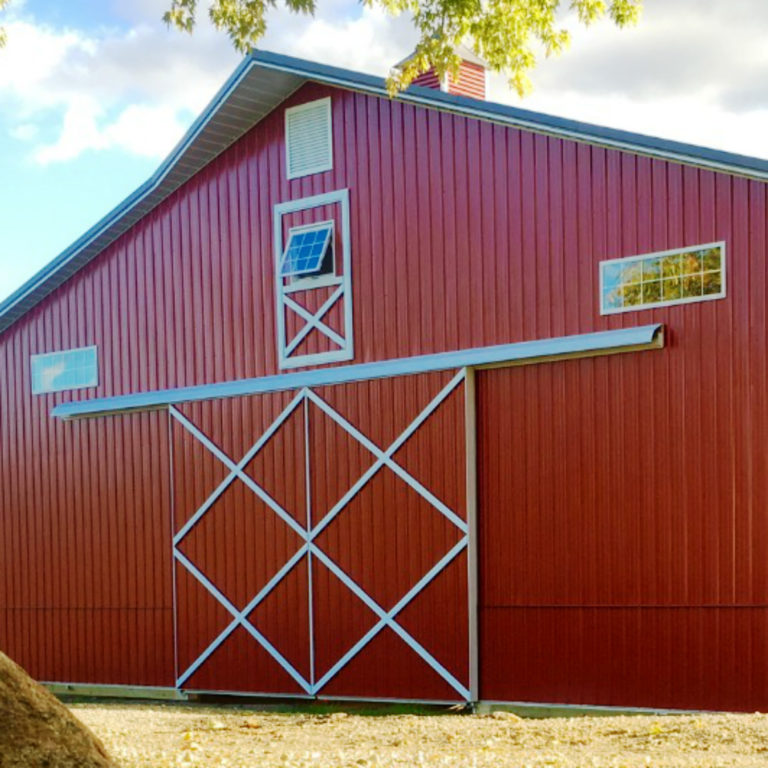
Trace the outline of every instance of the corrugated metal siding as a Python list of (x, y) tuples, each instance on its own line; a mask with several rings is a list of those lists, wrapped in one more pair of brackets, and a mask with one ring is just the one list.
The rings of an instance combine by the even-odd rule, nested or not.
[[(765, 494), (765, 460), (748, 454), (766, 428), (754, 410), (755, 402), (727, 365), (705, 376), (701, 370), (702, 339), (680, 333), (668, 354), (642, 354), (483, 372), (478, 375), (479, 430), (482, 694), (484, 698), (616, 705), (753, 709), (765, 708), (768, 671), (763, 659), (768, 625), (768, 565), (764, 556), (766, 520), (754, 502)], [(698, 322), (711, 322), (718, 309), (701, 305)], [(705, 347), (716, 358), (717, 337)]]
[[(638, 504), (659, 516), (654, 538), (635, 541), (626, 564), (610, 549), (577, 566), (593, 576), (575, 583), (595, 590), (590, 600), (637, 599), (637, 579), (649, 559), (671, 572), (642, 586), (649, 602), (733, 605), (764, 603), (768, 536), (760, 516), (768, 496), (762, 435), (766, 432), (766, 342), (765, 185), (638, 156), (533, 134), (341, 90), (307, 84), (285, 106), (332, 95), (335, 170), (290, 182), (285, 179), (282, 110), (268, 117), (0, 338), (0, 356), (6, 373), (0, 391), (3, 473), (0, 515), (6, 563), (28, 550), (30, 563), (45, 555), (63, 570), (7, 568), (2, 581), (7, 605), (27, 610), (33, 598), (56, 610), (76, 612), (82, 591), (93, 590), (93, 609), (116, 608), (127, 622), (134, 605), (162, 616), (146, 654), (166, 653), (171, 570), (162, 474), (150, 485), (133, 476), (129, 494), (123, 487), (126, 466), (160, 474), (169, 462), (158, 415), (100, 420), (86, 425), (54, 423), (47, 412), (57, 402), (276, 373), (271, 206), (278, 202), (346, 187), (350, 189), (356, 363), (661, 321), (667, 324), (669, 347), (636, 358), (557, 366), (562, 369), (626, 371), (613, 382), (592, 388), (564, 382), (551, 398), (577, 398), (580, 440), (596, 435), (585, 449), (589, 468), (617, 458), (599, 441), (625, 441), (634, 452), (623, 455), (619, 498), (611, 498), (618, 532), (637, 524)], [(727, 300), (607, 317), (599, 317), (598, 260), (722, 239), (728, 246)], [(24, 612), (24, 626), (10, 619), (7, 610), (1, 642), (40, 677), (78, 678), (90, 672), (74, 641), (67, 656), (53, 644), (48, 614)], [(29, 354), (87, 344), (99, 346), (101, 383), (98, 389), (33, 399), (29, 393)], [(115, 561), (143, 563), (148, 573), (163, 572), (158, 592), (135, 598), (140, 576), (113, 594), (68, 567), (88, 551), (111, 553), (102, 570)], [(578, 499), (558, 490), (557, 510), (575, 503), (584, 515), (607, 524), (605, 508), (586, 504), (593, 497), (607, 503), (606, 488), (590, 470), (578, 482)], [(531, 457), (554, 426), (529, 422), (524, 439), (499, 417), (499, 451), (523, 439)], [(126, 677), (123, 657), (105, 636), (95, 683)], [(507, 391), (482, 404), (521, 423), (512, 380)], [(507, 599), (490, 558), (484, 578), (484, 604)], [(637, 483), (676, 461), (677, 468), (665, 494)], [(172, 676), (164, 659), (150, 654), (146, 674), (129, 677), (157, 682)], [(519, 491), (537, 498), (549, 470), (543, 461)], [(487, 495), (480, 523), (495, 525), (507, 511)], [(535, 569), (562, 600), (557, 573), (544, 563)], [(536, 605), (547, 592), (530, 582), (521, 594)], [(117, 540), (102, 515), (114, 514), (127, 533)], [(606, 424), (605, 402), (624, 426), (616, 436)], [(552, 450), (571, 461), (576, 448), (552, 442)], [(685, 536), (686, 560), (675, 557), (677, 536)], [(602, 581), (596, 575), (615, 567), (624, 577)], [(527, 534), (552, 547), (544, 532), (532, 527)], [(512, 698), (512, 685), (496, 689), (499, 698)], [(123, 623), (108, 630), (121, 639), (128, 631)], [(652, 415), (644, 422), (636, 412), (641, 406)], [(105, 582), (128, 577), (121, 568)], [(149, 539), (129, 538), (141, 529)], [(575, 606), (587, 599), (569, 594)], [(114, 504), (104, 513), (104, 495)]]
[[(73, 429), (47, 428), (44, 398), (31, 407), (24, 406), (25, 394), (6, 390), (0, 397), (3, 481), (0, 487), (1, 553), (3, 568), (0, 584), (0, 629), (3, 651), (22, 662), (36, 678), (51, 681), (90, 682), (117, 684), (165, 685), (172, 684), (173, 654), (169, 491), (167, 465), (167, 425), (159, 414), (145, 414), (97, 423), (82, 422)], [(16, 421), (17, 408), (25, 410)]]
[(646, 323), (657, 317), (655, 311), (600, 318), (596, 269), (599, 260), (719, 238), (727, 239), (731, 262), (745, 262), (747, 242), (729, 211), (731, 195), (761, 195), (763, 184), (527, 133), (349, 92), (308, 85), (286, 102), (286, 107), (329, 94), (333, 95), (335, 170), (289, 182), (285, 179), (282, 111), (277, 111), (198, 175), (32, 314), (26, 322), (0, 337), (4, 346), (57, 318), (69, 306), (80, 307), (82, 343), (63, 325), (59, 341), (30, 343), (31, 352), (86, 343), (98, 344), (104, 373), (98, 391), (65, 393), (61, 399), (103, 396), (280, 373), (276, 366), (272, 237), (272, 208), (274, 203), (350, 187), (355, 346), (355, 363)]
[(448, 92), (454, 94), (462, 96), (466, 96), (477, 99), (485, 99), (486, 95), (486, 69), (481, 65), (466, 61), (462, 61), (459, 70), (458, 76), (455, 80), (449, 73), (448, 84)]
[(441, 85), (440, 80), (435, 71), (431, 69), (426, 72), (419, 74), (412, 82), (411, 84), (425, 87), (429, 87), (440, 91)]

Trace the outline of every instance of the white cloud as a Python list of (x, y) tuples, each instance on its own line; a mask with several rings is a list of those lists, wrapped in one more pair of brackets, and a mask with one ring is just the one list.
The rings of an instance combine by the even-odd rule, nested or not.
[[(339, 6), (314, 18), (280, 17), (276, 15), (264, 41), (264, 48), (308, 59), (382, 76), (416, 44), (416, 34), (408, 17), (403, 15), (395, 19), (378, 7), (365, 6), (360, 14), (353, 18), (338, 17)], [(349, 14), (351, 7), (348, 2), (342, 7)]]
[[(14, 115), (14, 124), (25, 123), (23, 132), (9, 126), (9, 134), (18, 140), (35, 141), (31, 157), (40, 164), (70, 161), (87, 151), (119, 150), (141, 156), (163, 158), (177, 142), (191, 119), (203, 109), (240, 60), (225, 34), (212, 28), (201, 2), (197, 28), (192, 36), (166, 29), (160, 20), (169, 0), (112, 0), (115, 11), (132, 23), (127, 29), (105, 28), (89, 31), (58, 28), (36, 22), (32, 16), (18, 10), (6, 25), (9, 40), (7, 49), (0, 51), (0, 112)], [(393, 19), (379, 9), (363, 8), (347, 0), (327, 0), (314, 18), (279, 11), (271, 12), (263, 48), (382, 75), (407, 50), (415, 36), (408, 19)]]
[(106, 140), (97, 126), (97, 122), (100, 112), (100, 106), (92, 99), (84, 96), (80, 98), (72, 98), (67, 107), (60, 136), (54, 143), (38, 147), (35, 153), (35, 159), (42, 164), (71, 160), (87, 149), (103, 149), (106, 145)]
[[(160, 159), (179, 140), (185, 127), (224, 82), (239, 60), (225, 34), (213, 30), (205, 15), (206, 2), (201, 0), (198, 28), (191, 37), (165, 28), (160, 19), (170, 0), (111, 0), (112, 11), (129, 26), (83, 30), (48, 26), (35, 22), (31, 7), (18, 6), (8, 23), (9, 44), (0, 54), (0, 114), (4, 114), (10, 136), (31, 146), (32, 157), (39, 163), (65, 162), (87, 151), (115, 150)], [(535, 95), (521, 101), (507, 88), (503, 78), (492, 77), (491, 98), (534, 110), (715, 147), (768, 156), (768, 143), (762, 139), (768, 106), (768, 49), (763, 42), (768, 23), (768, 5), (762, 0), (646, 0), (645, 16), (637, 29), (619, 31), (606, 22), (587, 30), (574, 25), (573, 48), (558, 59), (542, 61), (534, 73)], [(262, 48), (381, 75), (411, 49), (417, 37), (407, 16), (393, 19), (381, 10), (349, 0), (320, 0), (315, 19), (279, 10), (271, 11)]]
[[(161, 158), (177, 143), (192, 115), (199, 113), (239, 60), (224, 36), (213, 33), (204, 23), (194, 38), (167, 30), (159, 23), (154, 27), (140, 25), (128, 30), (102, 29), (93, 32), (54, 28), (17, 16), (7, 23), (8, 46), (0, 52), (0, 112), (7, 120), (12, 114), (13, 122), (8, 131), (12, 137), (23, 141), (38, 138), (31, 157), (40, 164), (68, 161), (89, 150), (116, 149), (136, 155)], [(20, 133), (17, 127), (21, 122), (26, 126)]]
[(643, 18), (637, 28), (619, 30), (605, 21), (589, 29), (573, 26), (573, 44), (561, 57), (542, 60), (533, 73), (534, 93), (522, 101), (510, 93), (502, 77), (492, 77), (491, 98), (528, 109), (744, 154), (768, 157), (768, 145), (765, 128), (768, 115), (768, 48), (765, 44), (765, 33), (768, 28), (768, 4), (761, 0), (646, 0)]
[(35, 139), (39, 133), (39, 129), (37, 125), (33, 123), (20, 123), (20, 124), (13, 126), (9, 130), (9, 135), (16, 140), (23, 142), (29, 142)]

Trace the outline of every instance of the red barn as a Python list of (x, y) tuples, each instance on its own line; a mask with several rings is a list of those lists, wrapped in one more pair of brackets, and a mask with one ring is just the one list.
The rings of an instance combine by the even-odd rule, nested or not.
[(76, 685), (150, 687), (170, 692), (229, 692), (296, 697), (560, 703), (677, 708), (768, 709), (768, 375), (766, 369), (766, 162), (555, 118), (418, 85), (389, 101), (382, 79), (259, 51), (247, 58), (151, 179), (0, 306), (0, 646), (43, 681)]

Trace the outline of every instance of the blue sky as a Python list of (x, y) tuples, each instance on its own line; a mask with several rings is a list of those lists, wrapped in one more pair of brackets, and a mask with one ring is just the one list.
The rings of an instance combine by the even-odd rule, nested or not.
[[(15, 0), (0, 19), (10, 38), (0, 61), (0, 299), (13, 291), (147, 178), (239, 62), (225, 35), (212, 30), (204, 18), (192, 37), (166, 29), (160, 18), (171, 0)], [(544, 61), (534, 74), (535, 93), (521, 102), (498, 76), (491, 79), (491, 98), (536, 110), (768, 158), (768, 3), (759, 0), (646, 0), (644, 19), (637, 29), (621, 32), (604, 23), (586, 31), (574, 27), (573, 47), (560, 59)], [(411, 49), (415, 36), (406, 18), (393, 19), (349, 0), (319, 0), (315, 19), (297, 17), (279, 9), (272, 13), (264, 48), (382, 75)]]

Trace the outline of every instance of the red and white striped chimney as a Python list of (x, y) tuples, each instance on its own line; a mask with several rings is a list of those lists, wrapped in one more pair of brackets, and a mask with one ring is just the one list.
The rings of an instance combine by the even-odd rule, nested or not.
[[(457, 49), (457, 54), (462, 58), (457, 79), (449, 73), (441, 80), (432, 68), (418, 76), (412, 81), (412, 85), (427, 87), (453, 94), (482, 100), (486, 99), (487, 64), (466, 46), (461, 45)], [(402, 63), (409, 60), (406, 58)]]

